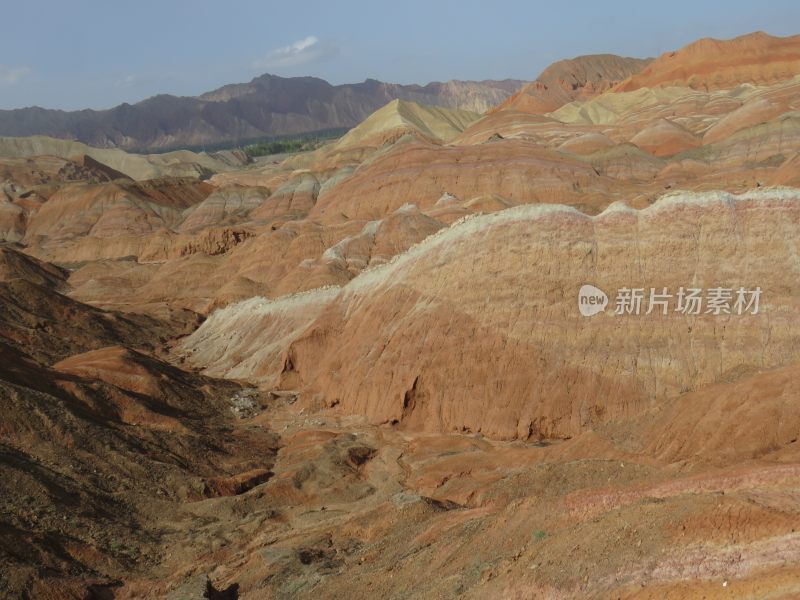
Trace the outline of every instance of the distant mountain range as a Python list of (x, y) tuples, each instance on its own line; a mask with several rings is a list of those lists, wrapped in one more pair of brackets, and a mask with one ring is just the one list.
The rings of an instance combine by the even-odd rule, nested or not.
[(386, 83), (372, 79), (356, 84), (333, 85), (319, 78), (309, 77), (287, 78), (266, 74), (247, 83), (227, 85), (197, 97), (158, 95), (133, 105), (126, 103), (107, 110), (60, 111), (35, 107), (0, 111), (0, 136), (21, 136), (42, 135), (79, 141), (97, 147), (116, 147), (134, 151), (155, 151), (186, 147), (214, 146), (247, 142), (274, 136), (282, 136), (353, 127), (374, 111), (395, 99), (411, 100), (419, 103), (482, 112), (500, 103), (523, 87), (525, 82), (516, 80), (435, 82), (424, 86)]

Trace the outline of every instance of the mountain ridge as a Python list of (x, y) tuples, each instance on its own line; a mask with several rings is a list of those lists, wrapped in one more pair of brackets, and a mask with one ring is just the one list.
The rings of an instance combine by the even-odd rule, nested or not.
[(508, 109), (529, 113), (545, 113), (555, 110), (561, 106), (575, 100), (584, 100), (609, 90), (615, 85), (645, 68), (651, 63), (652, 59), (627, 57), (607, 53), (583, 55), (554, 62), (542, 71), (540, 75), (498, 106), (492, 112)]
[(133, 104), (125, 103), (103, 110), (86, 109), (71, 111), (34, 107), (0, 110), (0, 136), (21, 137), (40, 135), (72, 140), (103, 148), (119, 148), (131, 151), (159, 151), (228, 143), (235, 144), (272, 137), (295, 135), (353, 127), (376, 110), (395, 99), (408, 100), (425, 104), (483, 112), (504, 100), (523, 85), (524, 81), (506, 80), (432, 82), (424, 86), (395, 84), (368, 79), (361, 83), (333, 85), (317, 77), (283, 77), (265, 74), (245, 83), (229, 84), (197, 96), (179, 96), (159, 94)]

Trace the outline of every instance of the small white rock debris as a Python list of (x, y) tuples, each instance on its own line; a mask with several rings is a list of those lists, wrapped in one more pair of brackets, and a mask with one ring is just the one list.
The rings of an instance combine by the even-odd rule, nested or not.
[(252, 417), (259, 413), (261, 409), (259, 401), (259, 393), (257, 388), (248, 388), (237, 391), (230, 400), (231, 406), (231, 410), (238, 418), (243, 419)]

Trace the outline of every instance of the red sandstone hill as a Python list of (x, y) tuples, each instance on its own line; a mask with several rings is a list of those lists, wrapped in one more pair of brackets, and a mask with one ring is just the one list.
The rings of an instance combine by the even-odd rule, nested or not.
[(494, 110), (515, 110), (528, 113), (544, 113), (552, 111), (571, 101), (588, 99), (609, 89), (646, 66), (652, 60), (624, 57), (608, 54), (582, 56), (553, 63), (542, 72), (536, 80), (530, 83), (500, 105)]
[(702, 90), (714, 90), (731, 88), (741, 84), (768, 85), (789, 79), (800, 73), (800, 35), (788, 37), (775, 37), (762, 32), (756, 32), (729, 40), (702, 39), (673, 52), (665, 53), (642, 70), (618, 85), (615, 91), (633, 91), (644, 87), (685, 86)]

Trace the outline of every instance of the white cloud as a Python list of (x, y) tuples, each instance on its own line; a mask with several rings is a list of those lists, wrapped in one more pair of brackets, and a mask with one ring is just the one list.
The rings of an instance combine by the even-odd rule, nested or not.
[(0, 65), (0, 86), (11, 86), (15, 85), (32, 71), (27, 67), (11, 67)]
[(130, 74), (120, 78), (115, 81), (115, 85), (118, 87), (125, 88), (132, 86), (138, 82), (139, 78), (135, 75)]
[(310, 63), (338, 53), (338, 48), (332, 43), (323, 41), (312, 35), (289, 45), (272, 50), (260, 59), (255, 61), (252, 66), (256, 69), (281, 69), (294, 67)]

